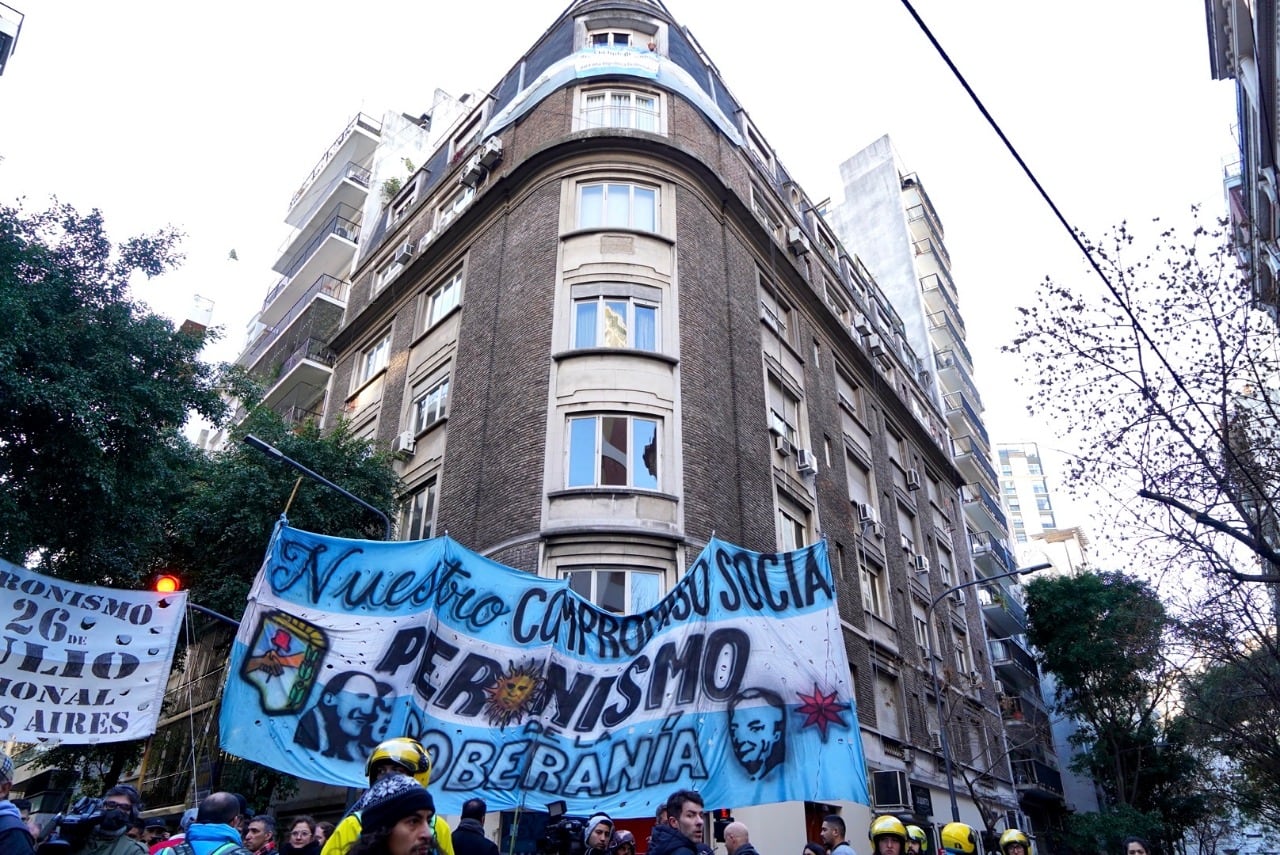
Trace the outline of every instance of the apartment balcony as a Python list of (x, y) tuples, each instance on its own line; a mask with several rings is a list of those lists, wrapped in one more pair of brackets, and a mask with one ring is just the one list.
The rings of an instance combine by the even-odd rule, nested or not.
[(291, 354), (296, 348), (293, 342), (285, 341), (294, 326), (313, 332), (331, 332), (340, 323), (347, 299), (348, 283), (327, 274), (321, 274), (277, 323), (262, 330), (248, 346), (238, 359), (237, 363), (254, 371), (278, 343), (283, 343)]
[[(964, 391), (953, 391), (944, 395), (943, 401), (945, 415), (954, 435), (971, 437), (974, 447), (985, 455), (990, 453), (990, 439), (977, 408), (971, 402)], [(998, 484), (998, 477), (992, 480)]]
[(961, 487), (961, 496), (967, 518), (979, 529), (1001, 538), (1005, 537), (1008, 527), (1005, 515), (989, 491), (979, 483), (967, 483)]
[(339, 209), (358, 211), (362, 209), (369, 191), (372, 178), (370, 169), (351, 160), (344, 164), (334, 177), (324, 185), (315, 187), (307, 196), (308, 204), (297, 206), (297, 223), (289, 223), (303, 230), (321, 211)]
[(930, 273), (950, 270), (950, 262), (949, 255), (941, 241), (929, 237), (913, 240), (912, 245), (917, 261), (918, 269), (925, 273)]
[(962, 391), (974, 404), (975, 409), (982, 410), (981, 398), (972, 379), (971, 375), (961, 356), (949, 349), (935, 351), (935, 363), (937, 368), (939, 379), (945, 391)]
[(930, 220), (937, 234), (941, 238), (945, 236), (944, 229), (932, 201), (915, 172), (901, 176), (901, 185), (905, 207), (912, 208), (918, 206), (922, 207)]
[(1020, 690), (1028, 689), (1037, 684), (1039, 677), (1037, 666), (1031, 654), (1019, 643), (1010, 638), (992, 640), (988, 641), (988, 651), (997, 677), (1004, 683)]
[(965, 331), (963, 317), (955, 298), (955, 288), (949, 277), (942, 273), (931, 273), (920, 278), (920, 283), (926, 307), (929, 312), (946, 312), (953, 318), (956, 325), (961, 331)]
[(1006, 727), (1012, 731), (1017, 732), (1024, 727), (1030, 732), (1043, 733), (1049, 729), (1051, 721), (1044, 704), (1031, 692), (1023, 692), (1016, 695), (1001, 695), (999, 701), (1002, 717)]
[(999, 636), (1019, 635), (1026, 631), (1027, 621), (1027, 613), (1019, 592), (1005, 580), (988, 581), (978, 587), (978, 598), (983, 610), (984, 619), (992, 632)]
[(981, 575), (988, 576), (996, 575), (1016, 569), (1015, 558), (998, 536), (984, 532), (970, 532), (970, 548), (974, 563)]
[(974, 439), (972, 435), (967, 434), (952, 439), (952, 453), (953, 461), (967, 479), (983, 484), (990, 490), (994, 491), (999, 483), (997, 474), (986, 454), (980, 441)]
[(285, 264), (279, 265), (276, 269), (284, 274), (265, 298), (258, 321), (268, 327), (277, 326), (287, 313), (321, 275), (327, 274), (339, 279), (347, 279), (355, 252), (359, 233), (359, 222), (335, 212)]
[[(311, 218), (310, 213), (322, 207), (322, 198), (330, 193), (344, 180), (353, 179), (348, 166), (370, 163), (381, 138), (381, 123), (366, 114), (358, 113), (347, 124), (319, 160), (290, 201), (286, 222), (299, 229)], [(367, 191), (369, 181), (366, 169), (363, 185)]]
[(931, 205), (921, 203), (908, 206), (906, 211), (909, 229), (914, 240), (919, 241), (928, 240), (941, 259), (949, 268), (950, 258), (942, 238), (941, 226)]
[(949, 349), (959, 354), (964, 360), (967, 369), (973, 366), (972, 356), (965, 343), (965, 333), (958, 328), (947, 311), (937, 311), (929, 314), (926, 319), (932, 343), (936, 349), (944, 350)]
[(304, 341), (284, 360), (275, 372), (275, 381), (271, 382), (263, 402), (267, 407), (278, 410), (282, 407), (292, 406), (302, 400), (308, 402), (314, 399), (317, 390), (323, 390), (327, 387), (336, 357), (323, 340), (312, 338)]
[(1038, 760), (1012, 760), (1011, 764), (1013, 772), (1015, 787), (1023, 794), (1050, 800), (1060, 800), (1063, 796), (1062, 780), (1059, 771)]

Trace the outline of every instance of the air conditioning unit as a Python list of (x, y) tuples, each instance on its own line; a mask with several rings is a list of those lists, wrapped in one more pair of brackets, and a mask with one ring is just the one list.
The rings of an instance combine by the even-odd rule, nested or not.
[(486, 169), (490, 170), (501, 161), (503, 153), (503, 144), (501, 138), (497, 137), (493, 137), (485, 142), (481, 147), (479, 153), (479, 163)]
[(920, 572), (927, 572), (930, 567), (929, 559), (923, 555), (917, 554), (914, 558), (914, 565), (916, 570)]
[(414, 435), (412, 431), (404, 431), (399, 434), (393, 439), (391, 447), (392, 454), (402, 458), (410, 456), (414, 453), (416, 443)]
[(406, 265), (411, 261), (416, 249), (416, 245), (414, 241), (409, 241), (400, 246), (395, 254), (394, 261), (399, 264)]
[(871, 524), (871, 532), (876, 539), (883, 540), (885, 536), (885, 528), (882, 522), (877, 521)]
[(910, 538), (903, 533), (900, 537), (900, 544), (904, 552), (913, 552), (913, 544)]
[(789, 250), (797, 255), (804, 255), (810, 252), (810, 244), (808, 239), (804, 234), (801, 228), (794, 226), (788, 229), (787, 236), (787, 245)]
[(909, 468), (906, 472), (906, 488), (911, 491), (919, 490), (921, 487), (921, 479), (918, 470)]
[(868, 317), (860, 311), (854, 310), (854, 322), (853, 326), (856, 332), (861, 335), (867, 335), (871, 334), (873, 328)]
[(478, 154), (470, 159), (463, 168), (458, 179), (459, 183), (468, 187), (474, 188), (482, 181), (484, 174), (484, 168), (481, 164), (479, 155)]
[(775, 439), (775, 450), (785, 456), (791, 455), (795, 450), (795, 449), (792, 443), (784, 437), (778, 435)]
[(866, 343), (868, 350), (875, 356), (879, 357), (885, 355), (885, 349), (883, 341), (880, 335), (876, 334), (867, 335)]
[(813, 451), (805, 449), (796, 449), (796, 459), (797, 471), (802, 474), (816, 474), (818, 470), (818, 464), (816, 456)]
[(871, 522), (875, 519), (872, 508), (868, 503), (855, 503), (855, 508), (857, 519), (860, 523)]
[(871, 786), (872, 804), (877, 810), (888, 811), (902, 811), (911, 809), (911, 793), (906, 773), (899, 770), (885, 770), (871, 772)]
[(951, 597), (952, 601), (957, 605), (962, 606), (966, 604), (966, 592), (962, 590), (952, 592)]
[(942, 747), (942, 737), (940, 731), (929, 731), (928, 735), (931, 748), (935, 751), (941, 751)]

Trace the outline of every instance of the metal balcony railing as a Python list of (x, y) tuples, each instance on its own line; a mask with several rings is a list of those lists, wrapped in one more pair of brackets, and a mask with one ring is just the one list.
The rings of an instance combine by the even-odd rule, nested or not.
[(936, 273), (930, 273), (920, 279), (921, 288), (927, 294), (937, 293), (942, 297), (944, 304), (960, 329), (965, 330), (963, 318), (958, 305), (952, 295), (952, 289), (948, 287), (951, 281)]
[(993, 664), (998, 667), (1007, 663), (1011, 663), (1017, 666), (1028, 674), (1034, 676), (1038, 674), (1038, 670), (1034, 658), (1018, 643), (1010, 639), (996, 639), (988, 642), (990, 654)]
[(971, 435), (965, 435), (952, 439), (952, 450), (953, 458), (969, 455), (970, 459), (974, 460), (993, 487), (1000, 483), (995, 469), (988, 458), (984, 449)]
[(938, 260), (940, 268), (949, 270), (950, 260), (949, 255), (947, 251), (940, 240), (936, 241), (930, 238), (926, 238), (912, 242), (914, 251), (917, 256), (921, 255), (932, 254), (936, 256)]
[(977, 407), (981, 409), (981, 397), (978, 393), (974, 382), (961, 357), (949, 349), (935, 351), (935, 361), (939, 372), (947, 371), (954, 372), (959, 379), (959, 383), (968, 398), (976, 403)]
[(346, 141), (357, 128), (364, 129), (375, 135), (380, 136), (382, 128), (380, 122), (362, 113), (357, 113), (348, 123), (320, 159), (291, 199), (289, 206), (290, 211), (324, 170)]
[(962, 486), (962, 498), (966, 504), (977, 502), (986, 510), (1002, 529), (1007, 530), (1008, 526), (1007, 519), (1003, 511), (985, 487), (975, 482)]
[(1020, 596), (1015, 589), (1002, 581), (991, 581), (979, 586), (979, 598), (983, 607), (999, 608), (1008, 613), (1012, 620), (1025, 630), (1026, 623), (1026, 613), (1025, 606)]
[(326, 343), (318, 339), (308, 339), (283, 362), (275, 377), (277, 381), (285, 376), (304, 360), (315, 362), (332, 368), (336, 361), (335, 354), (327, 347)]
[(962, 355), (967, 366), (973, 365), (972, 356), (965, 343), (965, 333), (959, 329), (953, 321), (949, 313), (944, 310), (931, 313), (926, 316), (930, 330), (945, 330), (953, 348)]
[(317, 295), (323, 294), (345, 304), (347, 293), (347, 283), (327, 274), (321, 274), (317, 279), (295, 303), (278, 323), (262, 332), (248, 348), (241, 360), (241, 364), (251, 366), (256, 363), (279, 338), (280, 334), (308, 307)]
[(1000, 565), (1003, 570), (1010, 570), (1015, 569), (1014, 559), (1011, 552), (992, 533), (984, 532), (970, 532), (970, 543), (971, 551), (975, 556), (990, 554)]
[[(967, 395), (963, 392), (952, 392), (944, 396), (944, 405), (948, 413), (957, 412), (962, 412), (966, 421), (986, 449), (990, 449), (990, 439), (982, 420), (977, 410), (970, 402)], [(998, 484), (998, 477), (992, 481)]]
[(1061, 775), (1058, 771), (1038, 760), (1012, 760), (1011, 764), (1016, 786), (1020, 788), (1038, 789), (1059, 796), (1063, 794)]

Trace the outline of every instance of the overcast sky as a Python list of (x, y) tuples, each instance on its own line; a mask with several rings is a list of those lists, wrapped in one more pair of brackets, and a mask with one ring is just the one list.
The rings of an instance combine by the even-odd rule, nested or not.
[[(27, 17), (15, 52), (0, 85), (0, 200), (41, 208), (52, 194), (83, 209), (100, 208), (115, 238), (174, 224), (186, 233), (184, 268), (137, 290), (153, 308), (181, 320), (200, 294), (215, 301), (213, 322), (227, 329), (216, 358), (233, 359), (243, 345), (245, 325), (277, 277), (269, 269), (288, 231), (282, 221), (287, 201), (353, 113), (424, 112), (437, 86), (453, 94), (492, 87), (566, 6), (559, 0), (424, 3), (228, 0), (214, 5), (145, 0), (12, 0)], [(1047, 275), (1067, 283), (1088, 283), (1085, 263), (898, 0), (732, 4), (717, 0), (671, 0), (667, 9), (692, 32), (788, 170), (815, 200), (839, 194), (837, 164), (884, 133), (890, 133), (907, 168), (919, 174), (942, 218), (993, 440), (1058, 445), (1050, 430), (1026, 417), (1023, 396), (1011, 383), (1020, 368), (997, 350), (1012, 336), (1013, 308)], [(1079, 0), (1068, 5), (1010, 0), (916, 0), (916, 8), (1073, 224), (1095, 235), (1120, 220), (1181, 219), (1193, 203), (1222, 213), (1222, 164), (1233, 157), (1234, 93), (1229, 83), (1210, 80), (1203, 2), (1192, 0)], [(1072, 517), (1068, 509), (1058, 524), (1101, 523)]]

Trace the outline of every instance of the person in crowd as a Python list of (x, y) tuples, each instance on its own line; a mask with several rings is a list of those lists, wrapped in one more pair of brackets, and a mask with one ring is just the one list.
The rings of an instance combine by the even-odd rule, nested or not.
[(151, 845), (148, 855), (155, 855), (162, 849), (175, 847), (180, 843), (184, 843), (186, 832), (195, 819), (198, 813), (198, 808), (189, 808), (183, 814), (179, 823), (179, 831), (165, 839)]
[(820, 831), (821, 841), (830, 855), (854, 855), (854, 851), (846, 838), (846, 825), (842, 817), (837, 814), (828, 814), (823, 820)]
[(145, 821), (142, 842), (149, 848), (157, 842), (166, 839), (170, 836), (167, 826), (164, 820), (160, 818), (152, 818)]
[(437, 855), (437, 841), (433, 834), (436, 816), (432, 797), (422, 785), (408, 775), (386, 775), (375, 782), (361, 799), (364, 803), (361, 813), (361, 834), (349, 851), (351, 855)]
[(274, 817), (267, 814), (260, 814), (252, 817), (245, 829), (243, 835), (244, 846), (256, 855), (272, 855), (277, 849), (275, 840), (276, 824)]
[(142, 842), (147, 845), (144, 839), (146, 823), (140, 816), (131, 819), (128, 827), (126, 831), (127, 836), (135, 841)]
[(1129, 836), (1123, 842), (1123, 846), (1125, 855), (1150, 855), (1151, 851), (1151, 847), (1147, 840), (1136, 836)]
[(920, 826), (910, 824), (906, 825), (907, 837), (906, 849), (907, 855), (928, 855), (929, 844), (927, 833)]
[(883, 815), (874, 819), (869, 828), (868, 835), (872, 843), (873, 855), (902, 855), (906, 847), (907, 839), (907, 832), (905, 826), (896, 816), (888, 815)]
[(1031, 855), (1031, 846), (1029, 837), (1017, 828), (1010, 828), (1001, 834), (999, 841), (999, 849), (1003, 855)]
[(610, 855), (635, 855), (636, 851), (636, 846), (634, 834), (626, 829), (615, 831), (609, 850)]
[(90, 832), (79, 846), (72, 849), (73, 855), (145, 855), (147, 850), (141, 843), (129, 837), (128, 832), (135, 819), (141, 814), (141, 798), (137, 790), (129, 785), (117, 785), (108, 789), (102, 798), (100, 817)]
[(321, 821), (316, 823), (315, 838), (316, 842), (322, 849), (330, 836), (331, 836), (335, 828), (335, 824), (328, 821)]
[(6, 754), (0, 751), (0, 855), (32, 855), (35, 847), (33, 835), (22, 817), (19, 809), (9, 797), (14, 781), (14, 768), (11, 758)]
[(456, 827), (452, 829), (452, 842), (455, 855), (499, 855), (499, 850), (495, 842), (486, 836), (483, 824), (488, 806), (482, 798), (471, 798), (463, 804), (460, 821)]
[(219, 791), (212, 793), (201, 801), (194, 818), (185, 829), (184, 840), (175, 846), (160, 850), (160, 855), (252, 855), (251, 851), (244, 846), (240, 829), (247, 809), (243, 800), (232, 793)]
[[(375, 748), (365, 765), (371, 788), (361, 797), (328, 837), (322, 851), (322, 855), (346, 855), (361, 834), (362, 822), (361, 816), (366, 798), (378, 781), (387, 776), (410, 776), (425, 788), (430, 779), (431, 763), (429, 755), (417, 740), (405, 736), (384, 741)], [(454, 855), (451, 830), (443, 818), (433, 814), (431, 831), (436, 849), (443, 855)]]
[(828, 851), (822, 843), (815, 841), (809, 841), (803, 846), (801, 855), (828, 855)]
[(41, 828), (40, 824), (32, 815), (32, 802), (27, 799), (13, 799), (12, 803), (18, 810), (21, 819), (34, 839), (38, 841), (41, 834)]
[(951, 855), (976, 855), (979, 837), (976, 831), (969, 825), (959, 822), (951, 822), (944, 826), (940, 836), (942, 849)]
[(304, 815), (293, 818), (290, 823), (290, 829), (287, 839), (278, 845), (277, 850), (280, 855), (319, 855), (320, 846), (315, 840), (316, 821), (310, 816)]
[(666, 804), (667, 825), (655, 825), (647, 855), (697, 855), (703, 840), (704, 823), (703, 812), (704, 803), (700, 793), (690, 790), (678, 790), (669, 797)]
[(735, 821), (729, 823), (725, 828), (724, 834), (726, 849), (729, 855), (758, 855), (757, 849), (750, 843), (748, 827), (743, 822)]
[(584, 828), (584, 849), (588, 855), (603, 855), (608, 850), (613, 834), (613, 821), (607, 814), (597, 813), (589, 818)]

